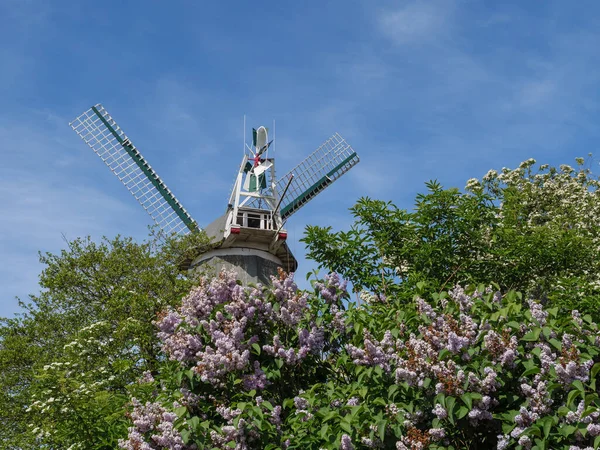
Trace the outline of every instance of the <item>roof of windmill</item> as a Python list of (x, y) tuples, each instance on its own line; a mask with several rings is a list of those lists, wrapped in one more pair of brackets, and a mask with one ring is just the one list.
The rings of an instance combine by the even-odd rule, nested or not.
[(203, 230), (215, 245), (223, 239), (223, 233), (225, 228), (228, 212), (219, 217), (208, 225)]

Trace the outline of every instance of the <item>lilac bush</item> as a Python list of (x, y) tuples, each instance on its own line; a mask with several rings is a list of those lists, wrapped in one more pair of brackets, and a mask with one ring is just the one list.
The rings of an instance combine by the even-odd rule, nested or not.
[(397, 302), (391, 297), (357, 306), (349, 302), (344, 283), (336, 274), (314, 283), (315, 293), (299, 292), (291, 275), (280, 274), (271, 287), (241, 287), (231, 273), (223, 272), (217, 279), (203, 280), (183, 301), (179, 309), (165, 312), (157, 322), (167, 362), (159, 378), (145, 380), (155, 391), (147, 401), (132, 400), (132, 427), (120, 446), (125, 449), (154, 449), (235, 448), (239, 449), (314, 448), (341, 449), (378, 448), (401, 449), (579, 449), (600, 447), (600, 401), (597, 391), (600, 332), (590, 317), (574, 311), (571, 317), (560, 317), (556, 308), (547, 309), (533, 299), (523, 300), (518, 292), (499, 293), (490, 288), (459, 287), (434, 295), (416, 295), (411, 304)]
[(282, 424), (291, 411), (283, 405), (286, 399), (299, 399), (298, 409), (293, 412), (308, 420), (312, 415), (301, 407), (305, 401), (298, 396), (315, 384), (328, 378), (324, 362), (339, 351), (340, 317), (344, 309), (345, 283), (335, 276), (329, 277), (317, 286), (320, 296), (312, 296), (298, 290), (292, 276), (282, 272), (272, 280), (272, 287), (244, 287), (238, 284), (234, 273), (224, 272), (214, 279), (205, 279), (185, 297), (177, 310), (166, 311), (156, 323), (163, 350), (168, 359), (162, 379), (154, 382), (162, 389), (157, 396), (161, 403), (149, 402), (142, 406), (138, 400), (132, 400), (132, 423), (128, 437), (119, 443), (123, 449), (171, 449), (176, 450), (198, 448), (277, 448), (288, 445)]
[[(456, 287), (446, 293), (434, 294), (429, 301), (416, 295), (413, 304), (369, 303), (357, 308), (351, 307), (346, 314), (346, 321), (351, 327), (343, 353), (335, 357), (336, 376), (301, 395), (303, 412), (311, 415), (309, 420), (301, 420), (296, 416), (289, 416), (288, 422), (294, 448), (318, 446), (322, 448), (459, 449), (571, 449), (598, 448), (600, 444), (600, 407), (595, 378), (600, 369), (598, 344), (600, 340), (599, 328), (591, 319), (574, 311), (572, 317), (560, 318), (557, 308), (547, 309), (533, 299), (523, 302), (519, 293), (510, 292), (504, 295), (491, 289)], [(297, 398), (291, 409), (301, 404)]]

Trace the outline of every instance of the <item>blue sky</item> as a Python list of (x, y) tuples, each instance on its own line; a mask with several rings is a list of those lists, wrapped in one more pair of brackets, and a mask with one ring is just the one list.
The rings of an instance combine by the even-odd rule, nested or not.
[(426, 180), (438, 179), (446, 186), (464, 187), (467, 178), (483, 176), (489, 168), (513, 167), (529, 157), (553, 164), (567, 163), (596, 150), (600, 136), (600, 3), (593, 1), (445, 1), (213, 2), (152, 1), (52, 2), (37, 0), (0, 0), (0, 316), (11, 316), (19, 310), (15, 297), (37, 292), (38, 251), (58, 252), (65, 245), (63, 238), (125, 234), (143, 240), (151, 220), (119, 182), (69, 128), (68, 122), (95, 102), (104, 105), (200, 225), (206, 225), (223, 212), (242, 150), (242, 117), (246, 113), (249, 127), (276, 122), (278, 171), (283, 174), (337, 130), (360, 154), (362, 163), (294, 216), (288, 224), (291, 247), (300, 261), (300, 279), (313, 265), (303, 258), (302, 231), (306, 224), (330, 225), (337, 229), (349, 227), (352, 219), (347, 209), (362, 195), (389, 200), (408, 209)]

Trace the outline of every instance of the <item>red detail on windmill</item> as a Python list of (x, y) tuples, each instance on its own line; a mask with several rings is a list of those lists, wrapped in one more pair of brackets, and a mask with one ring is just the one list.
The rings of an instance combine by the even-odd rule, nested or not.
[(241, 230), (240, 231), (240, 227), (233, 227), (233, 225), (230, 229), (230, 233), (233, 234), (240, 234)]
[(287, 238), (287, 232), (279, 232), (278, 235), (278, 240), (286, 240)]
[(248, 160), (253, 161), (253, 167), (256, 167), (261, 163), (265, 161), (259, 157), (261, 156), (257, 154), (254, 158), (251, 158)]

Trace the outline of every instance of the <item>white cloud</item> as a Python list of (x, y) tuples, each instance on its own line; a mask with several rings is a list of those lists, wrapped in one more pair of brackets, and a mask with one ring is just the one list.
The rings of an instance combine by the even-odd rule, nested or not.
[(449, 24), (450, 2), (432, 2), (416, 1), (408, 4), (399, 9), (383, 11), (379, 16), (379, 27), (381, 31), (395, 43), (399, 45), (411, 43), (417, 41), (428, 41), (444, 33)]
[(402, 175), (402, 168), (398, 163), (398, 159), (391, 155), (386, 159), (376, 161), (372, 160), (362, 161), (347, 174), (351, 180), (352, 194), (357, 197), (365, 195), (383, 199), (388, 199), (391, 197), (398, 180)]
[(520, 104), (525, 107), (533, 107), (542, 106), (551, 100), (552, 100), (557, 88), (555, 81), (548, 79), (533, 81), (527, 82), (525, 86), (522, 89), (519, 96)]

